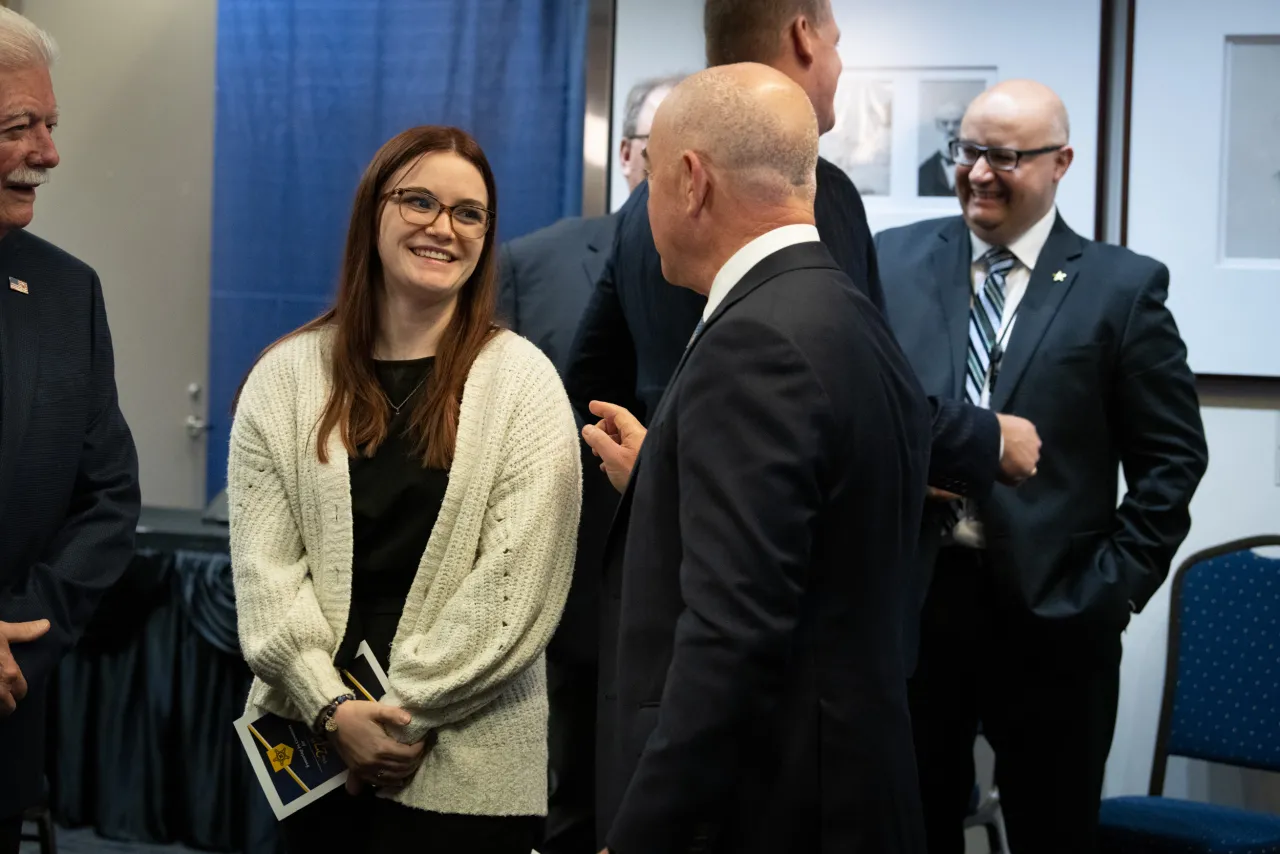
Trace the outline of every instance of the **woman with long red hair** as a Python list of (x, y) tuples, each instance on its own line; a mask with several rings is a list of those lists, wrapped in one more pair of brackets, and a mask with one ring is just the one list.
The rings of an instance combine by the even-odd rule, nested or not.
[[(242, 650), (255, 676), (248, 704), (324, 731), (353, 774), (347, 788), (285, 819), (282, 830), (289, 850), (389, 851), (424, 845), (431, 850), (527, 854), (537, 842), (546, 803), (546, 690), (542, 652), (556, 627), (571, 581), (582, 479), (574, 418), (555, 368), (532, 344), (494, 324), (496, 187), (488, 162), (473, 138), (454, 128), (419, 126), (384, 144), (360, 180), (350, 222), (338, 296), (333, 309), (269, 347), (252, 369), (237, 400), (229, 458), (231, 546)], [(338, 675), (366, 640), (388, 676), (399, 705), (357, 700)]]

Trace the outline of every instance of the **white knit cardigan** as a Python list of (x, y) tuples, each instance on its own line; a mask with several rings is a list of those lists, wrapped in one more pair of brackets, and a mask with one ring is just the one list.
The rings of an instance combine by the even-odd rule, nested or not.
[[(397, 737), (412, 744), (437, 729), (438, 741), (408, 785), (386, 796), (405, 805), (439, 812), (484, 815), (544, 815), (547, 801), (547, 699), (543, 652), (559, 620), (570, 585), (580, 507), (581, 475), (576, 427), (567, 396), (551, 362), (527, 340), (502, 331), (480, 353), (465, 382), (454, 458), (443, 503), (405, 605), (391, 651), (388, 680), (413, 720)], [(328, 395), (330, 330), (303, 333), (276, 346), (256, 365), (243, 389), (231, 433), (228, 480), (231, 550), (242, 652), (255, 676), (247, 705), (311, 724), (329, 701), (347, 690), (332, 664), (347, 624), (351, 596), (353, 541), (348, 455), (336, 429), (328, 439), (328, 464), (317, 460), (317, 425)]]

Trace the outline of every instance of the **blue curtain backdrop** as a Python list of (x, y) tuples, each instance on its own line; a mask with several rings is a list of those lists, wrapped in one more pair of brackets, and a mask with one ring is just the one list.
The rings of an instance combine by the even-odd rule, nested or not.
[(396, 133), (418, 124), (452, 124), (470, 131), (481, 144), (495, 169), (499, 199), (499, 239), (509, 239), (580, 212), (587, 0), (219, 0), (212, 265), (210, 420), (207, 484), (210, 498), (225, 486), (230, 401), (242, 379), (263, 346), (322, 312), (333, 296), (350, 206), (359, 176), (380, 145)]

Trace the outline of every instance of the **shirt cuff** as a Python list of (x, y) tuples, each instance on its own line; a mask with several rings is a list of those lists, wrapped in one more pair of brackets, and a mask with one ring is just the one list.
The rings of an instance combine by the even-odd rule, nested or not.
[(1002, 462), (1003, 460), (1005, 448), (1005, 441), (1003, 435), (1001, 435), (1000, 440), (998, 459), (998, 464)]

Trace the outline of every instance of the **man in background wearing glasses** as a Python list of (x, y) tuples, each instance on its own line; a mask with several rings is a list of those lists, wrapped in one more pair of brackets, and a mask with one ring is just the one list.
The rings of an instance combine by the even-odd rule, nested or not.
[[(890, 323), (927, 393), (1022, 416), (1036, 423), (1045, 451), (1036, 475), (1016, 491), (999, 485), (983, 501), (937, 502), (932, 507), (943, 534), (923, 615), (918, 667), (909, 687), (930, 854), (958, 854), (964, 850), (962, 825), (974, 783), (973, 744), (979, 725), (996, 753), (997, 779), (1012, 851), (1094, 853), (1101, 787), (1116, 718), (1122, 631), (1162, 583), (1190, 524), (1188, 506), (1208, 461), (1193, 376), (1173, 317), (1165, 306), (1170, 274), (1163, 264), (1118, 247), (1095, 243), (1075, 234), (1056, 211), (1055, 191), (1073, 161), (1067, 112), (1055, 93), (1033, 81), (1006, 81), (973, 101), (951, 148), (962, 215), (888, 230), (876, 240)], [(1117, 509), (1118, 467), (1124, 468), (1127, 491)]]

